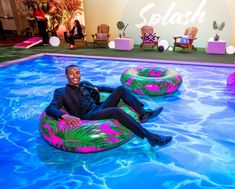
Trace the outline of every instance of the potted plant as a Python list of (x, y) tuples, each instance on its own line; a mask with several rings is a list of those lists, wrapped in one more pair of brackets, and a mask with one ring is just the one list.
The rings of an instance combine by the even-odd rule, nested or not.
[(220, 25), (216, 23), (218, 22), (214, 21), (213, 22), (213, 29), (215, 30), (216, 34), (214, 38), (214, 41), (218, 41), (219, 39), (219, 32), (222, 31), (225, 25), (225, 22), (222, 22)]
[(129, 24), (129, 23), (125, 25), (122, 21), (118, 21), (117, 24), (117, 29), (118, 27), (119, 31), (122, 31), (122, 36), (120, 33), (119, 35), (120, 39), (123, 35), (124, 39), (126, 36), (125, 35), (125, 31), (127, 27)]

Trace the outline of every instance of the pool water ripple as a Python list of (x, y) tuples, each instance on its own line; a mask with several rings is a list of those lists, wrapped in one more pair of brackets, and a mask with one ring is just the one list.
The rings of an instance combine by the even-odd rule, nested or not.
[[(233, 105), (235, 97), (227, 94), (226, 81), (229, 74), (235, 71), (231, 68), (197, 66), (140, 62), (134, 61), (121, 61), (57, 56), (44, 56), (0, 69), (0, 81), (1, 85), (0, 96), (0, 146), (1, 150), (0, 159), (0, 180), (1, 188), (72, 188), (117, 189), (124, 188), (133, 189), (144, 188), (148, 189), (163, 188), (194, 188), (224, 188), (228, 189), (235, 188), (235, 109)], [(183, 75), (183, 83), (178, 92), (163, 97), (136, 96), (148, 107), (153, 109), (162, 105), (164, 109), (160, 116), (144, 124), (145, 127), (154, 132), (172, 135), (174, 138), (172, 143), (164, 147), (151, 149), (146, 141), (135, 138), (120, 147), (105, 152), (89, 154), (78, 154), (65, 152), (54, 148), (44, 142), (37, 129), (41, 112), (45, 109), (52, 98), (54, 89), (65, 85), (64, 68), (72, 63), (80, 66), (82, 79), (90, 81), (99, 85), (116, 86), (120, 85), (120, 76), (125, 69), (140, 65), (154, 65), (173, 68)]]

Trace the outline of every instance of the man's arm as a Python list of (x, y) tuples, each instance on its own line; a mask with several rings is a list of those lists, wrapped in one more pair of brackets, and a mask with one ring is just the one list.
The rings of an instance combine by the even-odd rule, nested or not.
[(70, 35), (73, 35), (74, 33), (75, 26), (72, 26), (74, 27), (70, 30), (69, 34), (70, 32)]
[(60, 89), (56, 89), (54, 93), (54, 96), (51, 102), (47, 108), (46, 109), (46, 114), (52, 117), (56, 120), (60, 119), (62, 115), (63, 115), (66, 113), (60, 110), (63, 104), (63, 100), (64, 96), (62, 92), (61, 93)]
[(95, 86), (98, 90), (100, 92), (107, 92), (112, 93), (114, 89), (114, 88), (106, 86)]
[(82, 81), (81, 84), (87, 88), (98, 90), (98, 92), (109, 92), (109, 93), (113, 92), (114, 88), (106, 86), (98, 86), (94, 85), (91, 83), (87, 81)]
[(54, 96), (51, 102), (47, 108), (46, 109), (46, 114), (50, 116), (56, 120), (63, 119), (64, 119), (67, 124), (71, 127), (76, 126), (80, 124), (80, 118), (78, 118), (74, 116), (68, 114), (60, 110), (63, 105), (64, 94), (62, 94), (66, 92), (65, 91), (61, 91), (61, 89), (56, 89), (54, 93)]

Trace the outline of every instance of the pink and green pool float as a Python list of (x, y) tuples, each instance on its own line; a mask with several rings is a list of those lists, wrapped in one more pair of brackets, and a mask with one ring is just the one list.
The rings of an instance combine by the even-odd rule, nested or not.
[(178, 90), (182, 83), (182, 77), (180, 73), (172, 69), (168, 68), (160, 67), (155, 67), (139, 66), (137, 67), (133, 67), (123, 72), (120, 79), (123, 86), (128, 89), (138, 94), (155, 96), (169, 94), (174, 92)]
[[(44, 140), (51, 145), (62, 150), (72, 152), (85, 153), (89, 153), (103, 151), (114, 148), (123, 144), (133, 138), (133, 133), (126, 128), (117, 121), (113, 119), (97, 120), (81, 120), (81, 124), (77, 126), (72, 128), (67, 125), (64, 120), (57, 121), (47, 115), (44, 111), (40, 117), (40, 121), (39, 130)], [(134, 110), (134, 109), (126, 105), (122, 102), (119, 103), (120, 108), (126, 112), (134, 118), (134, 119), (139, 120), (139, 116)], [(107, 94), (102, 94), (100, 98), (104, 100), (107, 96)]]
[(235, 109), (235, 72), (234, 72), (230, 74), (229, 74), (227, 78), (227, 90), (226, 88), (227, 93), (227, 97), (228, 103), (230, 106), (231, 107), (234, 109)]

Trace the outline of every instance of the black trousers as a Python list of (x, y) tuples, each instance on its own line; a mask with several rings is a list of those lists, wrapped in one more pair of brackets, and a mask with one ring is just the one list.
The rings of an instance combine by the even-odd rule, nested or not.
[(69, 41), (70, 45), (74, 45), (75, 43), (75, 39), (83, 39), (84, 37), (82, 33), (81, 34), (75, 35), (70, 35), (69, 37)]
[(2, 21), (0, 19), (0, 36), (1, 34), (0, 40), (5, 40), (6, 38), (4, 33), (3, 24), (2, 26)]
[(121, 99), (128, 105), (132, 107), (138, 113), (142, 116), (144, 113), (144, 106), (137, 98), (124, 88), (124, 87), (120, 86), (115, 89), (111, 94), (99, 107), (94, 110), (92, 114), (88, 117), (91, 120), (96, 120), (112, 118), (118, 121), (123, 125), (134, 133), (134, 134), (143, 139), (144, 138), (149, 134), (149, 131), (142, 127), (142, 125), (124, 111), (117, 107), (118, 104)]
[(46, 32), (47, 26), (47, 21), (37, 21), (38, 25), (39, 34), (42, 38), (43, 44), (48, 44), (49, 40), (49, 37), (47, 31)]

